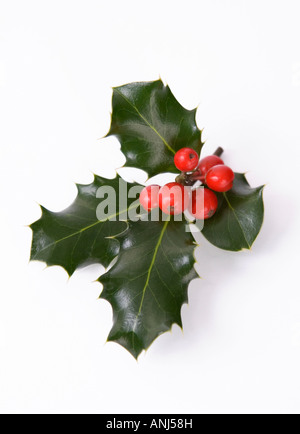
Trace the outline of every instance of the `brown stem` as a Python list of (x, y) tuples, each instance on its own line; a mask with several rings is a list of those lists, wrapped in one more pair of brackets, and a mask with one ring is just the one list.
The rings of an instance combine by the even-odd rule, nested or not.
[(194, 180), (187, 174), (183, 172), (183, 173), (177, 176), (175, 180), (177, 182), (185, 186), (192, 186), (194, 184)]
[(213, 155), (220, 157), (222, 157), (220, 156), (224, 153), (224, 149), (222, 147), (218, 147), (216, 151), (215, 151)]

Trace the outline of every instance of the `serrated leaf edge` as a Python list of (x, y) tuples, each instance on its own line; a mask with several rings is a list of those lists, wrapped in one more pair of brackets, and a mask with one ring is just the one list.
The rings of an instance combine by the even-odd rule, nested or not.
[[(138, 354), (133, 354), (128, 348), (124, 346), (116, 340), (107, 338), (106, 343), (112, 342), (119, 345), (138, 361), (140, 355), (144, 352), (146, 353), (155, 341), (163, 334), (168, 332), (172, 332), (173, 325), (177, 325), (183, 331), (183, 326), (181, 314), (181, 311), (184, 305), (189, 305), (188, 288), (192, 281), (196, 279), (203, 279), (196, 270), (195, 265), (198, 264), (195, 254), (197, 248), (199, 245), (195, 240), (191, 243), (195, 245), (193, 252), (193, 257), (194, 259), (193, 268), (195, 272), (195, 278), (191, 279), (186, 290), (186, 301), (183, 302), (180, 309), (180, 323), (175, 321), (171, 324), (169, 329), (164, 331), (157, 335), (151, 343)], [(154, 264), (156, 255), (162, 240), (164, 234), (170, 221), (169, 219), (165, 223), (156, 246), (155, 250), (148, 272), (148, 276), (149, 278)], [(109, 300), (101, 297), (103, 290), (102, 290), (98, 298), (100, 300), (105, 300), (112, 306)], [(101, 276), (97, 281), (103, 286), (101, 282)], [(143, 292), (145, 290), (147, 285), (145, 284)], [(135, 336), (134, 330), (131, 331)], [(139, 313), (136, 317), (136, 321), (137, 320)], [(141, 304), (142, 304), (142, 299)]]
[(175, 155), (176, 152), (174, 150), (167, 142), (166, 140), (148, 120), (143, 116), (135, 105), (118, 90), (118, 88), (113, 89), (133, 108), (134, 108), (137, 113), (144, 122), (156, 133), (163, 142), (167, 149)]
[[(175, 155), (176, 151), (169, 145), (165, 139), (147, 119), (143, 116), (135, 105), (119, 91), (119, 89), (133, 83), (128, 83), (124, 85), (112, 87), (112, 90), (118, 93), (118, 95), (122, 97), (131, 107), (133, 107), (138, 114), (149, 127), (157, 134), (169, 151)], [(180, 106), (186, 111), (194, 114), (194, 121), (196, 126), (200, 132), (200, 140), (198, 153), (200, 159), (201, 152), (204, 145), (206, 141), (202, 141), (202, 135), (204, 128), (200, 129), (197, 124), (196, 117), (199, 105), (195, 108), (190, 110), (184, 107), (177, 99), (174, 95), (170, 88), (168, 84), (164, 84), (161, 78), (155, 81), (142, 82), (135, 82), (140, 84), (147, 83), (159, 83), (165, 88), (169, 90), (169, 91)], [(108, 132), (103, 138), (108, 138), (111, 134), (111, 126)], [(128, 167), (125, 162), (122, 167)], [(174, 171), (178, 171), (177, 170), (174, 165)], [(112, 122), (112, 111), (111, 114), (111, 124)], [(121, 149), (121, 144), (120, 147)]]
[[(258, 187), (252, 188), (248, 181), (246, 177), (246, 173), (239, 173), (239, 174), (244, 176), (244, 180), (252, 191), (260, 192), (261, 194), (262, 201), (263, 215), (263, 219), (259, 230), (256, 236), (251, 244), (250, 245), (244, 234), (244, 230), (243, 230), (237, 217), (234, 209), (228, 199), (226, 193), (222, 193), (229, 207), (232, 211), (240, 227), (243, 234), (245, 240), (248, 246), (248, 248), (244, 247), (238, 250), (231, 250), (232, 252), (236, 252), (236, 253), (244, 251), (252, 251), (252, 248), (254, 244), (260, 233), (262, 227), (263, 227), (265, 216), (264, 210), (265, 210), (263, 197), (264, 191), (265, 187), (266, 189), (266, 184), (262, 185)], [(207, 241), (211, 243), (214, 247), (219, 248), (221, 247), (219, 247), (207, 240)], [(212, 219), (214, 218), (213, 216)]]

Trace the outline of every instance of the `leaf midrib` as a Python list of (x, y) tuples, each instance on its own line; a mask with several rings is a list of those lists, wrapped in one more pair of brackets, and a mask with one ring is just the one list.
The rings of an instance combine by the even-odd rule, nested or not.
[(107, 219), (103, 221), (104, 220), (100, 220), (94, 223), (93, 224), (83, 228), (82, 229), (71, 234), (61, 239), (57, 240), (52, 243), (49, 244), (45, 247), (37, 252), (33, 257), (33, 260), (37, 255), (53, 246), (54, 246), (66, 240), (83, 233), (84, 232), (96, 226), (101, 223), (104, 223), (115, 217), (116, 217), (124, 212), (128, 211), (139, 205), (137, 202), (137, 204), (131, 205), (126, 209), (119, 211), (119, 212), (107, 217)]
[(135, 109), (135, 110), (144, 122), (156, 133), (163, 142), (167, 149), (175, 155), (175, 150), (170, 146), (166, 140), (158, 131), (142, 114), (135, 105), (116, 88), (113, 89), (131, 106), (131, 107)]
[(228, 205), (232, 212), (236, 220), (237, 221), (242, 233), (246, 243), (249, 249), (251, 249), (251, 245), (249, 243), (246, 237), (246, 235), (242, 226), (239, 220), (235, 210), (231, 204), (226, 193), (227, 192), (223, 193), (224, 196)]
[(136, 316), (136, 320), (135, 322), (134, 329), (135, 329), (137, 322), (137, 320), (141, 312), (147, 287), (148, 287), (153, 267), (154, 267), (155, 262), (158, 251), (161, 245), (162, 240), (165, 232), (170, 221), (171, 220), (167, 220), (164, 225), (156, 245), (151, 262), (148, 270), (147, 277), (142, 293), (142, 296), (138, 312)]

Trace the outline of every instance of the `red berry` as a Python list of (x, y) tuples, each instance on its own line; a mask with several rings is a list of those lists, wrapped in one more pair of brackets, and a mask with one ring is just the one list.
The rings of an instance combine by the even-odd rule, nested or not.
[(160, 186), (158, 185), (151, 185), (146, 187), (141, 191), (139, 199), (141, 204), (145, 210), (150, 211), (150, 210), (158, 207), (159, 205), (159, 194)]
[(182, 213), (186, 210), (189, 204), (190, 198), (190, 189), (176, 182), (171, 182), (162, 187), (159, 192), (159, 206), (162, 211), (166, 214), (175, 215)]
[(197, 179), (201, 180), (203, 183), (205, 180), (205, 178), (209, 170), (213, 167), (217, 165), (222, 165), (224, 164), (223, 160), (219, 157), (215, 155), (211, 155), (204, 158), (200, 160), (197, 170), (194, 175), (195, 177), (197, 174)]
[(233, 186), (233, 182), (235, 177), (234, 173), (230, 167), (223, 165), (217, 165), (210, 169), (206, 177), (206, 183), (209, 188), (215, 191), (220, 192), (225, 192), (230, 190)]
[(189, 206), (189, 211), (193, 217), (200, 220), (204, 220), (212, 217), (215, 213), (218, 207), (218, 201), (217, 197), (214, 192), (206, 188), (200, 187), (192, 192), (192, 199)]
[(199, 160), (198, 154), (195, 150), (186, 147), (181, 149), (177, 152), (176, 153), (174, 157), (174, 162), (177, 169), (181, 171), (188, 172), (193, 170), (197, 167)]

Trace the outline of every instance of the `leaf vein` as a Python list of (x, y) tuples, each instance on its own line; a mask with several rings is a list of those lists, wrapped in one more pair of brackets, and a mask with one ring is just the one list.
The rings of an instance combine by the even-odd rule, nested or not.
[(163, 142), (170, 152), (171, 151), (174, 155), (175, 153), (175, 152), (172, 147), (168, 144), (166, 140), (152, 124), (147, 120), (133, 103), (127, 98), (116, 88), (114, 90), (132, 107), (133, 107), (144, 122), (156, 133)]
[(235, 210), (229, 201), (229, 200), (226, 193), (224, 193), (224, 196), (228, 205), (234, 216), (236, 220), (237, 221), (242, 233), (245, 240), (249, 249), (251, 248), (246, 237), (246, 235), (242, 226), (235, 211)]
[(154, 266), (157, 255), (159, 249), (162, 245), (162, 240), (168, 225), (169, 221), (170, 220), (167, 220), (164, 225), (162, 230), (155, 248), (152, 260), (150, 266), (148, 270), (147, 277), (142, 293), (142, 296), (138, 312), (136, 316), (135, 323), (133, 329), (134, 330), (135, 330), (137, 323), (138, 318), (141, 312), (146, 292), (147, 287), (149, 287), (150, 275), (151, 277), (152, 270)]
[[(51, 243), (46, 246), (38, 252), (39, 254), (44, 251), (53, 246), (55, 246), (60, 243), (64, 241), (80, 234), (90, 229), (91, 229), (101, 223), (104, 223), (130, 209), (132, 209), (130, 205), (128, 208), (121, 211), (111, 216), (108, 216), (106, 220), (105, 221), (101, 220), (94, 223), (77, 231)], [(137, 207), (140, 204), (136, 204)]]

